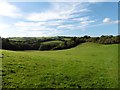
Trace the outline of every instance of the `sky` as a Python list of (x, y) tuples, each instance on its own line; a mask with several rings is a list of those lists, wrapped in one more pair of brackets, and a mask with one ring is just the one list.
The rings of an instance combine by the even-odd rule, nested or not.
[(52, 36), (82, 36), (87, 35), (92, 36), (111, 35), (118, 35), (118, 23), (120, 22), (118, 19), (118, 3), (116, 2), (0, 2), (0, 36), (5, 37), (33, 37)]

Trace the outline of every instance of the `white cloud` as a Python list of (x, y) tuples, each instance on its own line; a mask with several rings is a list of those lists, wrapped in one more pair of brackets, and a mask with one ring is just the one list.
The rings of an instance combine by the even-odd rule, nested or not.
[[(16, 31), (20, 33), (23, 33), (23, 37), (24, 35), (29, 36), (39, 36), (56, 35), (62, 33), (67, 30), (80, 30), (84, 28), (88, 28), (86, 27), (91, 24), (91, 23), (95, 21), (90, 19), (92, 18), (88, 16), (82, 16), (81, 18), (81, 15), (85, 13), (91, 11), (87, 8), (89, 5), (90, 4), (76, 3), (51, 3), (53, 7), (48, 10), (49, 11), (41, 12), (27, 13), (23, 18), (24, 21), (19, 21), (13, 24), (12, 26), (12, 30)], [(10, 10), (10, 14), (8, 16), (14, 17), (18, 15), (19, 17), (19, 12), (18, 14), (19, 9), (16, 7), (10, 4), (9, 5), (13, 8), (11, 9)], [(79, 23), (76, 23), (77, 21)], [(76, 17), (77, 15), (77, 19)], [(75, 23), (73, 23), (74, 21)], [(5, 17), (5, 14), (4, 15)]]
[(16, 27), (34, 27), (43, 25), (45, 22), (18, 22), (14, 24)]
[(15, 27), (20, 30), (23, 31), (30, 30), (28, 31), (36, 30), (40, 30), (38, 31), (45, 30), (43, 31), (48, 30), (54, 29), (50, 27), (57, 27), (58, 26), (63, 22), (60, 20), (57, 21), (53, 21), (47, 22), (43, 21), (45, 22), (21, 22), (23, 21), (15, 23), (14, 26)]
[(87, 0), (85, 1), (83, 0), (83, 2), (118, 2), (120, 0)]
[[(74, 21), (72, 20), (73, 18), (75, 22), (75, 19), (77, 22), (75, 15), (78, 14), (82, 14), (83, 12), (87, 12), (88, 10), (87, 8), (88, 4), (84, 4), (84, 5), (80, 3), (51, 3), (53, 7), (49, 11), (36, 13), (37, 12), (33, 13), (27, 14), (29, 15), (25, 18), (30, 22), (19, 22), (14, 25), (18, 28), (20, 29), (18, 30), (25, 31), (33, 31), (31, 30), (35, 31), (38, 30), (36, 31), (41, 31), (42, 33), (42, 31), (46, 32), (47, 31), (51, 32), (55, 33), (57, 31), (59, 32), (61, 28), (64, 32), (64, 29), (73, 29), (77, 26), (75, 25), (70, 25), (69, 23), (67, 24), (66, 22), (70, 22)], [(78, 18), (82, 21), (88, 20), (91, 18), (89, 17), (80, 17), (82, 18)], [(54, 32), (53, 31), (54, 29)]]
[(120, 20), (114, 20), (116, 21), (112, 21), (117, 24), (120, 23)]
[(49, 26), (57, 26), (61, 25), (64, 21), (60, 20), (55, 20), (57, 21), (50, 21), (45, 23), (44, 25)]
[[(62, 31), (63, 30), (58, 30), (50, 28), (43, 27), (39, 27), (37, 28), (32, 28), (35, 30), (29, 31), (24, 31), (22, 32), (26, 32), (26, 36), (36, 37), (37, 36), (41, 37), (42, 36), (53, 36), (61, 33)], [(37, 29), (38, 29), (38, 30), (37, 31)]]
[(13, 18), (20, 16), (22, 16), (20, 12), (20, 9), (16, 7), (16, 6), (6, 2), (0, 2), (0, 16), (4, 16), (15, 17)]
[(26, 19), (30, 21), (45, 21), (59, 19), (66, 19), (70, 18), (70, 14), (71, 14), (74, 8), (73, 6), (75, 5), (73, 3), (72, 6), (69, 4), (61, 3), (57, 4), (59, 3), (51, 3), (53, 7), (53, 8), (48, 11), (39, 13), (33, 13), (28, 15)]
[(91, 24), (92, 23), (96, 22), (93, 20), (91, 20), (87, 19), (89, 20), (84, 20), (79, 23), (69, 24), (65, 24), (64, 26), (64, 24), (57, 27), (58, 29), (62, 29), (65, 30), (63, 29), (74, 30), (82, 30), (82, 31), (89, 27)]
[(58, 35), (63, 31), (59, 30), (60, 31), (56, 30), (52, 30), (51, 32), (47, 31), (46, 32), (42, 31), (35, 31), (27, 32), (27, 35), (33, 37), (40, 36), (38, 37), (47, 36), (53, 36), (58, 34)]
[(8, 28), (9, 27), (11, 26), (6, 24), (0, 23), (0, 31), (2, 31)]
[[(119, 0), (44, 0), (44, 2), (119, 2)], [(30, 1), (26, 0), (6, 0), (4, 1), (13, 2), (43, 2), (43, 0), (28, 0)], [(4, 0), (0, 0), (2, 2)]]
[(5, 31), (9, 29), (10, 25), (2, 23), (0, 23), (0, 36), (2, 36), (6, 37), (4, 33)]
[(44, 13), (33, 13), (27, 16), (27, 20), (34, 21), (45, 21), (55, 19), (61, 18), (60, 17), (57, 13), (51, 12), (46, 12)]
[(89, 20), (87, 21), (83, 21), (79, 23), (81, 24), (85, 24), (89, 25), (91, 23), (96, 22), (93, 20)]
[(105, 18), (104, 20), (103, 18), (103, 23), (110, 23), (111, 21), (111, 19), (109, 18)]
[(27, 32), (36, 31), (42, 31), (51, 30), (51, 28), (48, 28), (44, 26), (22, 26), (20, 27), (20, 26), (15, 28), (20, 31), (29, 31)]
[(14, 26), (17, 30), (22, 31), (37, 31), (35, 30), (40, 31), (44, 30), (44, 31), (49, 29), (47, 28), (43, 25), (41, 23), (39, 24), (40, 23), (27, 22), (20, 22), (19, 24), (19, 22), (14, 25)]
[[(80, 17), (79, 15), (82, 15), (82, 13), (85, 13), (89, 11), (87, 8), (88, 6), (88, 4), (76, 3), (51, 3), (53, 7), (49, 11), (36, 13), (37, 12), (28, 14), (29, 15), (25, 18), (29, 21), (27, 22), (19, 22), (15, 24), (15, 25), (18, 31), (19, 30), (24, 31), (28, 31), (30, 33), (37, 33), (37, 32), (41, 34), (54, 35), (56, 33), (64, 32), (64, 30), (73, 30), (74, 28), (74, 31), (76, 27), (78, 27), (77, 29), (82, 29), (80, 28), (87, 26), (79, 23), (82, 22), (88, 23), (87, 24), (87, 25), (93, 22), (94, 21), (90, 20), (90, 17), (88, 16)], [(78, 22), (78, 24), (72, 23), (74, 24), (70, 23), (72, 24), (69, 23), (74, 21), (74, 22), (79, 21), (81, 22)], [(79, 18), (76, 18), (76, 14), (77, 16), (78, 14)], [(79, 27), (77, 26), (81, 26), (82, 27)]]
[(64, 29), (63, 30), (67, 29), (71, 30), (75, 28), (76, 25), (74, 24), (67, 24), (65, 25), (61, 25), (56, 28), (60, 29)]
[(103, 18), (103, 23), (110, 24), (116, 24), (120, 22), (119, 20), (112, 20), (109, 18), (105, 18), (104, 20)]
[(78, 13), (82, 15), (83, 12), (88, 12), (89, 10), (88, 11), (87, 7), (89, 4), (76, 3), (72, 3), (68, 2), (70, 3), (51, 3), (52, 7), (53, 6), (49, 11), (36, 13), (36, 12), (30, 14), (26, 16), (26, 19), (30, 21), (46, 21), (50, 20), (61, 19), (65, 20), (71, 18), (73, 18), (75, 15), (75, 13)]
[(86, 17), (74, 18), (71, 20), (80, 21), (85, 21), (90, 19), (89, 15), (88, 17), (87, 15)]
[(91, 26), (92, 23), (97, 22), (94, 20), (86, 19), (88, 20), (84, 19), (86, 20), (81, 21), (79, 25), (75, 26), (76, 29), (79, 30), (85, 31), (89, 26)]

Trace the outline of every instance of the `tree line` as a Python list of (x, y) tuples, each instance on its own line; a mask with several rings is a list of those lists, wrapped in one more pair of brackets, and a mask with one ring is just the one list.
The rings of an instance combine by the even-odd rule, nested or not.
[[(120, 35), (114, 36), (111, 35), (107, 36), (102, 35), (101, 37), (91, 37), (86, 35), (82, 37), (69, 37), (61, 36), (49, 38), (43, 38), (39, 39), (35, 38), (25, 37), (24, 40), (12, 40), (9, 38), (1, 38), (0, 36), (0, 38), (2, 42), (0, 42), (2, 45), (2, 47), (0, 47), (1, 49), (12, 50), (58, 50), (71, 48), (76, 46), (81, 43), (90, 42), (92, 42), (102, 44), (120, 44)], [(43, 42), (54, 41), (57, 40), (62, 41), (61, 43), (57, 43), (43, 44)], [(70, 40), (65, 40), (65, 38), (67, 38)]]

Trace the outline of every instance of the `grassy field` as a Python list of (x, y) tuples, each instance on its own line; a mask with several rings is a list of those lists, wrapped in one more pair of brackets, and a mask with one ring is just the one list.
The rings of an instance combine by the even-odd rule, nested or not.
[(62, 41), (56, 40), (54, 41), (50, 41), (42, 42), (42, 44), (54, 44), (58, 43), (59, 44), (64, 42)]
[(118, 86), (118, 46), (117, 44), (111, 45), (104, 45), (92, 43), (84, 43), (77, 46), (77, 47), (66, 50), (46, 51), (12, 51), (2, 50), (3, 56), (2, 62), (3, 68), (3, 74), (2, 72), (3, 78), (3, 87), (6, 88), (117, 88)]

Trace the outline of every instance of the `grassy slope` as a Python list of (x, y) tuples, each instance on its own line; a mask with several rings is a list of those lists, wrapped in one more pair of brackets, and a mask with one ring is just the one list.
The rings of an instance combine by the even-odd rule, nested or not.
[(71, 87), (78, 88), (83, 88), (92, 87), (96, 88), (107, 87), (111, 88), (113, 87), (117, 87), (118, 81), (117, 75), (118, 71), (118, 66), (117, 68), (118, 63), (117, 52), (118, 45), (102, 45), (90, 43), (85, 43), (83, 44), (71, 49), (58, 51), (16, 51), (18, 52), (13, 51), (9, 51), (3, 50), (4, 57), (3, 60), (3, 87), (9, 87), (7, 88), (14, 87), (19, 87), (23, 88), (28, 87), (39, 88), (43, 87), (50, 88), (48, 87), (57, 88), (73, 88)]
[(50, 41), (42, 42), (42, 44), (50, 44), (59, 43), (57, 44), (63, 43), (63, 41), (55, 40), (54, 41)]

